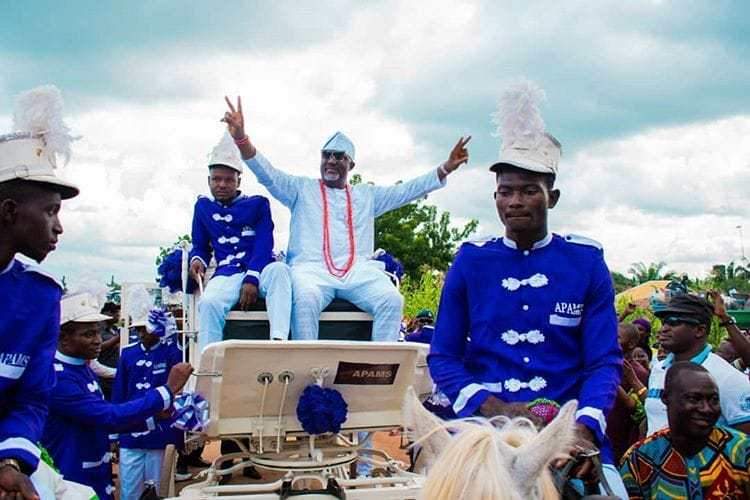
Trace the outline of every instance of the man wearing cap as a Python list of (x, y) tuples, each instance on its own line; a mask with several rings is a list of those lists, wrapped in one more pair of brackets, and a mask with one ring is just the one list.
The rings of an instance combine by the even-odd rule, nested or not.
[[(78, 187), (55, 176), (57, 156), (68, 157), (71, 138), (60, 116), (62, 103), (59, 91), (53, 87), (40, 87), (18, 96), (14, 125), (18, 132), (0, 136), (0, 319), (0, 448), (0, 497), (5, 493), (20, 493), (23, 498), (34, 498), (35, 492), (27, 477), (37, 468), (40, 453), (37, 447), (47, 413), (47, 402), (56, 377), (52, 365), (59, 328), (59, 303), (63, 287), (38, 266), (24, 263), (16, 259), (18, 252), (40, 263), (54, 249), (63, 230), (59, 218), (60, 202), (78, 195)], [(40, 109), (53, 110), (40, 114)]]
[(411, 342), (416, 342), (430, 344), (434, 333), (434, 329), (433, 325), (434, 317), (432, 311), (428, 309), (422, 309), (417, 314), (415, 318), (415, 328), (405, 336), (405, 340)]
[[(680, 294), (672, 297), (664, 308), (655, 313), (663, 323), (658, 335), (659, 344), (668, 354), (665, 359), (654, 363), (649, 377), (647, 397), (644, 404), (648, 423), (648, 436), (668, 426), (667, 410), (662, 397), (667, 369), (676, 362), (689, 361), (703, 366), (713, 377), (718, 387), (721, 404), (721, 424), (732, 427), (746, 433), (750, 432), (750, 382), (745, 375), (719, 356), (711, 352), (711, 346), (706, 343), (714, 310), (713, 305), (703, 298), (692, 294)], [(733, 324), (734, 320), (730, 317), (721, 318), (725, 325)]]
[[(496, 178), (495, 202), (499, 217), (505, 227), (505, 236), (462, 245), (446, 276), (428, 362), (433, 381), (452, 403), (452, 409), (460, 418), (478, 414), (489, 417), (501, 414), (526, 416), (539, 421), (549, 421), (549, 409), (577, 399), (580, 407), (577, 413), (578, 449), (600, 449), (606, 480), (622, 496), (626, 498), (606, 436), (606, 415), (613, 404), (621, 373), (622, 355), (618, 343), (614, 291), (601, 246), (592, 240), (576, 236), (561, 236), (548, 232), (548, 210), (556, 206), (561, 193), (554, 186), (561, 150), (559, 142), (546, 132), (532, 96), (542, 90), (524, 85), (510, 89), (502, 99), (500, 134), (503, 140), (500, 161), (490, 167)], [(586, 461), (576, 474), (587, 476), (592, 464)], [(537, 131), (525, 125), (518, 132), (513, 123), (540, 124)], [(523, 112), (532, 116), (515, 116)]]
[(445, 185), (447, 176), (468, 160), (468, 153), (465, 147), (470, 138), (459, 140), (447, 160), (440, 167), (410, 181), (386, 187), (367, 184), (349, 185), (348, 174), (355, 165), (355, 149), (353, 143), (342, 132), (337, 132), (326, 141), (321, 149), (320, 178), (293, 176), (274, 168), (266, 158), (258, 152), (245, 133), (240, 99), (236, 107), (227, 99), (229, 109), (223, 118), (246, 164), (272, 195), (291, 210), (291, 216), (287, 263), (291, 266), (293, 291), (292, 332), (295, 339), (306, 340), (318, 338), (319, 317), (322, 310), (336, 297), (349, 301), (374, 316), (372, 341), (394, 341), (398, 339), (403, 303), (402, 297), (383, 271), (383, 263), (370, 260), (374, 247), (374, 220), (377, 216), (415, 200)]
[(193, 371), (188, 363), (179, 363), (171, 368), (165, 384), (149, 388), (135, 399), (117, 405), (105, 400), (95, 376), (87, 364), (87, 360), (95, 359), (99, 354), (102, 342), (100, 332), (103, 322), (111, 318), (99, 313), (99, 307), (89, 293), (64, 296), (61, 303), (60, 334), (54, 365), (57, 381), (49, 402), (49, 414), (41, 441), (65, 478), (93, 487), (101, 500), (111, 500), (114, 490), (111, 473), (109, 433), (152, 430), (159, 424), (153, 419), (158, 413), (169, 408), (176, 393), (181, 390)]
[(271, 338), (277, 340), (287, 340), (290, 329), (291, 301), (291, 279), (288, 267), (283, 263), (273, 261), (273, 225), (268, 198), (260, 196), (246, 196), (239, 190), (242, 165), (237, 149), (229, 135), (225, 134), (210, 156), (208, 183), (212, 198), (200, 196), (195, 204), (192, 228), (191, 274), (198, 280), (203, 280), (212, 252), (218, 264), (199, 301), (199, 330), (198, 343), (201, 351), (210, 343), (221, 341), (227, 313), (238, 302), (242, 310), (256, 302), (258, 297), (266, 298)]
[[(112, 403), (123, 403), (143, 397), (150, 389), (164, 385), (167, 381), (169, 370), (182, 361), (182, 352), (175, 339), (176, 323), (171, 314), (160, 308), (153, 308), (143, 325), (134, 324), (139, 336), (139, 342), (126, 346), (121, 353), (117, 368), (117, 372), (112, 391)], [(143, 492), (145, 481), (153, 481), (158, 491), (161, 478), (161, 470), (165, 447), (169, 444), (173, 444), (179, 447), (182, 443), (182, 432), (170, 427), (161, 427), (137, 432), (125, 432), (119, 434), (120, 454), (121, 500), (138, 500)]]

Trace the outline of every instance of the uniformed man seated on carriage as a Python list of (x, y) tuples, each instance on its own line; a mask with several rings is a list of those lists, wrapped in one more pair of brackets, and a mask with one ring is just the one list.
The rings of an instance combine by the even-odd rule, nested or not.
[(227, 133), (210, 154), (208, 184), (211, 197), (200, 196), (195, 204), (192, 227), (192, 250), (190, 256), (190, 274), (197, 280), (203, 280), (212, 255), (216, 261), (216, 268), (201, 297), (198, 305), (199, 321), (198, 345), (201, 352), (209, 343), (223, 341), (223, 332), (227, 314), (237, 303), (241, 309), (246, 309), (255, 303), (259, 297), (266, 299), (271, 339), (286, 340), (290, 332), (291, 280), (288, 267), (283, 263), (273, 261), (273, 223), (268, 199), (262, 196), (247, 196), (240, 191), (242, 163), (236, 146)]

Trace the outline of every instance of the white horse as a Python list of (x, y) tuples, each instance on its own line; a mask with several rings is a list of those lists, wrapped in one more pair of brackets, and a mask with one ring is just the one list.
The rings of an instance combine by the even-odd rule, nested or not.
[(569, 458), (568, 452), (575, 441), (575, 423), (576, 401), (566, 402), (554, 420), (541, 431), (537, 431), (532, 422), (524, 418), (495, 417), (491, 419), (477, 418), (445, 422), (428, 411), (422, 406), (413, 390), (408, 390), (404, 406), (405, 421), (411, 440), (420, 445), (419, 472), (428, 472), (422, 498), (432, 500), (507, 500), (556, 499), (560, 498), (549, 471), (549, 463), (558, 458)]

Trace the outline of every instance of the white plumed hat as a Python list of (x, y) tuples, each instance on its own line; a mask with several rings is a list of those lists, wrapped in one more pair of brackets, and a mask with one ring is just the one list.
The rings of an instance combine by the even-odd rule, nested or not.
[(523, 81), (509, 87), (501, 96), (497, 112), (493, 114), (493, 121), (497, 126), (497, 133), (503, 140), (498, 161), (489, 168), (496, 172), (502, 169), (503, 164), (534, 172), (557, 175), (559, 162), (562, 153), (560, 142), (545, 131), (545, 125), (538, 106), (545, 98), (545, 92), (533, 82)]
[(61, 302), (61, 306), (60, 325), (70, 322), (76, 322), (85, 323), (105, 321), (113, 318), (100, 313), (100, 307), (95, 297), (90, 293), (85, 292), (81, 293), (68, 294), (62, 297)]
[(75, 185), (56, 176), (54, 170), (57, 166), (57, 160), (60, 156), (65, 164), (69, 160), (71, 152), (71, 142), (76, 139), (70, 134), (70, 128), (64, 123), (62, 115), (63, 102), (60, 92), (55, 86), (48, 85), (35, 88), (19, 95), (16, 100), (16, 108), (14, 114), (14, 133), (0, 135), (0, 182), (18, 179), (47, 184), (60, 193), (62, 199), (68, 199), (78, 195), (79, 189)]
[(154, 299), (149, 293), (143, 285), (138, 285), (130, 289), (126, 297), (125, 308), (124, 314), (128, 315), (131, 319), (130, 327), (142, 326), (146, 326), (147, 321), (150, 310), (154, 307)]
[(208, 164), (209, 168), (216, 166), (222, 166), (230, 168), (241, 174), (243, 163), (237, 146), (229, 133), (225, 132), (218, 144), (213, 149), (209, 156)]

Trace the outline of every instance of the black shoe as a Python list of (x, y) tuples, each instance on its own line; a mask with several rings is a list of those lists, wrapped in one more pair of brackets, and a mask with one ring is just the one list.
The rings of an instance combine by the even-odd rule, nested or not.
[(255, 479), (257, 480), (262, 478), (261, 474), (258, 471), (254, 466), (250, 466), (243, 469), (243, 476), (251, 479)]
[(186, 456), (184, 460), (187, 465), (192, 467), (203, 468), (208, 468), (211, 464), (203, 460), (202, 460), (200, 456)]

